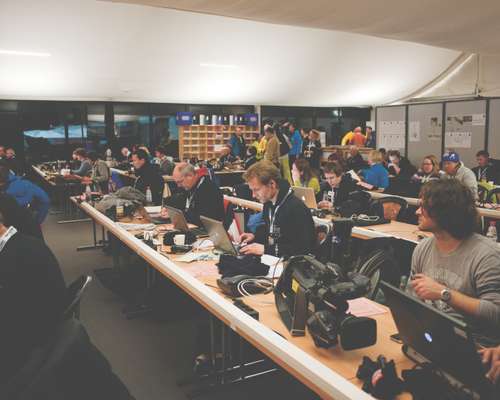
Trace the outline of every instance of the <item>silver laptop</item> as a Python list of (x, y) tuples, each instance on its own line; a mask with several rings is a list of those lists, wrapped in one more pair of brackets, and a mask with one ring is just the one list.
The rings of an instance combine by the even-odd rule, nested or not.
[(208, 233), (210, 239), (213, 243), (215, 248), (223, 253), (228, 254), (235, 256), (239, 254), (237, 246), (234, 245), (224, 227), (223, 223), (219, 221), (206, 217), (200, 216), (201, 221)]
[(303, 201), (307, 207), (312, 209), (316, 209), (318, 208), (314, 191), (314, 189), (307, 187), (292, 186), (293, 191), (295, 196)]
[(173, 225), (174, 229), (183, 232), (191, 232), (197, 236), (205, 236), (207, 235), (205, 230), (201, 228), (189, 228), (188, 223), (184, 215), (183, 211), (170, 206), (165, 206), (168, 212), (168, 214)]

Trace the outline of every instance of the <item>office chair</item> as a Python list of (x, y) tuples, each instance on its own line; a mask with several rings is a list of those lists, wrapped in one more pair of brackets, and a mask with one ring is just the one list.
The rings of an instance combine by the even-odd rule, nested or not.
[(402, 198), (394, 196), (385, 197), (373, 200), (370, 208), (372, 212), (369, 214), (375, 214), (385, 218), (385, 219), (397, 221), (401, 221), (404, 217), (408, 208), (408, 204), (406, 200)]
[(63, 321), (72, 317), (79, 319), (80, 315), (80, 303), (82, 295), (88, 285), (92, 280), (91, 276), (82, 275), (77, 279), (69, 285), (66, 291), (67, 301), (67, 305), (65, 310), (63, 313)]
[(38, 347), (33, 350), (29, 358), (24, 364), (13, 376), (0, 386), (0, 398), (12, 400), (31, 400), (36, 399), (67, 400), (109, 399), (120, 400), (134, 400), (122, 382), (113, 372), (110, 364), (100, 351), (93, 345), (85, 329), (81, 323), (73, 318), (69, 318), (58, 325), (50, 336)]

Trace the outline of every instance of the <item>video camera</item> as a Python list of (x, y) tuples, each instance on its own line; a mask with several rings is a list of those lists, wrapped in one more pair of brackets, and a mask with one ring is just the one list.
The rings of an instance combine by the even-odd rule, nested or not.
[(296, 256), (289, 259), (285, 269), (274, 290), (277, 309), (283, 321), (293, 336), (303, 336), (307, 327), (317, 346), (326, 348), (336, 345), (339, 341), (344, 350), (356, 349), (372, 345), (376, 342), (376, 321), (370, 318), (362, 317), (356, 317), (347, 312), (349, 307), (347, 300), (353, 299), (364, 296), (370, 290), (370, 279), (356, 272), (345, 272), (336, 264), (331, 263), (323, 264), (311, 256)]

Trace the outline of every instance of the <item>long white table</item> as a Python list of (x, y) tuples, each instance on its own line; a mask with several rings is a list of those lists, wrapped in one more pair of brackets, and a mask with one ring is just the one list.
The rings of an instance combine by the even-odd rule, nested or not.
[[(389, 340), (389, 334), (395, 332), (395, 326), (389, 312), (375, 317), (378, 322), (378, 338), (377, 345), (356, 351), (345, 352), (338, 348), (328, 350), (315, 348), (309, 336), (297, 338), (290, 336), (280, 322), (273, 304), (268, 305), (265, 310), (258, 310), (262, 315), (260, 322), (252, 318), (236, 307), (219, 292), (193, 276), (184, 269), (182, 264), (166, 257), (148, 246), (84, 201), (79, 206), (92, 218), (145, 260), (154, 268), (177, 285), (225, 324), (324, 399), (346, 400), (351, 399), (367, 400), (373, 398), (360, 389), (361, 382), (355, 378), (355, 369), (364, 354), (373, 358), (382, 353), (395, 360), (399, 368), (410, 368), (411, 364), (402, 354), (399, 346)], [(253, 296), (244, 300), (254, 307), (263, 307), (261, 301), (252, 300)], [(280, 331), (283, 335), (278, 334), (273, 330)], [(408, 398), (406, 394), (398, 398)], [(266, 299), (273, 298), (270, 293)]]

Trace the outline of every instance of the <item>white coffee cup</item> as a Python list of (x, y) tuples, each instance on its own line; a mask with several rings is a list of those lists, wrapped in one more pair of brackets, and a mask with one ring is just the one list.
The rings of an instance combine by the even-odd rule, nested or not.
[(175, 245), (184, 245), (185, 243), (185, 234), (178, 234), (174, 236), (174, 240), (173, 241)]

